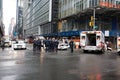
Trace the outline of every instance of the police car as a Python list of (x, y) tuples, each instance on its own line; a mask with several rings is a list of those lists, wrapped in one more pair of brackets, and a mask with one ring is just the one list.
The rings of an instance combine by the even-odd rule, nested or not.
[(14, 50), (21, 49), (26, 49), (26, 44), (24, 40), (17, 40), (19, 41), (15, 41), (12, 43), (12, 47)]
[(64, 43), (60, 43), (58, 46), (58, 50), (66, 50), (70, 47), (69, 44)]

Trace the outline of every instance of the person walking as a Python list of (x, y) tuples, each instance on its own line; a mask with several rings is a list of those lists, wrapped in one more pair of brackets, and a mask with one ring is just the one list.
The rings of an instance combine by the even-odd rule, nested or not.
[(70, 42), (69, 42), (71, 53), (73, 53), (74, 49), (73, 50), (74, 46), (74, 42), (72, 38)]
[(45, 40), (44, 39), (45, 48), (45, 52), (48, 52), (49, 50), (49, 48), (50, 42), (48, 38)]
[(56, 53), (58, 50), (58, 45), (59, 43), (57, 39), (55, 39), (54, 44), (54, 49)]
[(37, 50), (41, 52), (42, 42), (41, 44), (41, 39), (38, 39), (37, 42)]
[(2, 36), (1, 41), (1, 47), (3, 51), (5, 47), (5, 40)]
[(35, 38), (33, 41), (33, 51), (36, 51), (37, 49), (37, 40)]

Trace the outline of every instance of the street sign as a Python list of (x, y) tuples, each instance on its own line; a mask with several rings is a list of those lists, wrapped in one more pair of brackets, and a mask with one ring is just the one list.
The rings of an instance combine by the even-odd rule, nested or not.
[(17, 32), (14, 32), (13, 35), (16, 36), (17, 36)]
[(109, 36), (109, 31), (105, 31), (105, 36)]
[(99, 27), (97, 26), (92, 27), (95, 29), (96, 29)]
[(92, 15), (91, 17), (91, 21), (94, 21), (94, 17)]

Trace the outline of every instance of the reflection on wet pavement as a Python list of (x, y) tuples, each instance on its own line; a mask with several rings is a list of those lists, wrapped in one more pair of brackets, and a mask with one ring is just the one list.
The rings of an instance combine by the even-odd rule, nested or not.
[(0, 78), (0, 80), (16, 80), (16, 77), (18, 76), (14, 75), (12, 76), (8, 76)]
[(0, 80), (119, 80), (120, 78), (120, 57), (117, 55), (111, 53), (107, 54), (100, 54), (102, 55), (94, 54), (84, 54), (80, 52), (75, 52), (72, 54), (69, 53), (69, 51), (60, 51), (57, 53), (51, 53), (53, 52), (47, 53), (43, 52), (34, 54), (32, 51), (22, 50), (15, 50), (17, 51), (12, 50), (8, 51), (8, 50), (0, 54)]
[(15, 62), (17, 61), (8, 61), (6, 62), (0, 62), (0, 65), (3, 66), (15, 66), (17, 64)]

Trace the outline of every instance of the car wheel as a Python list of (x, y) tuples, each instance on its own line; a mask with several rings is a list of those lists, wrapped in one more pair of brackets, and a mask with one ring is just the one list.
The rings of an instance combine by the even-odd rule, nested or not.
[(87, 50), (83, 50), (83, 53), (87, 53), (88, 51)]

